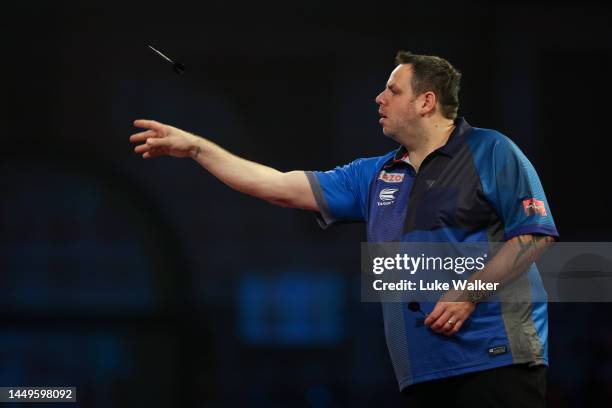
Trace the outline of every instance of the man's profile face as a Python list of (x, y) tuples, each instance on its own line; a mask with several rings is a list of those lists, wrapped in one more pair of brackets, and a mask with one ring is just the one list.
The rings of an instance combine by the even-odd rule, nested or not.
[(391, 74), (384, 90), (374, 99), (379, 106), (379, 113), (381, 117), (379, 121), (383, 129), (383, 134), (396, 140), (398, 135), (406, 132), (413, 128), (415, 122), (419, 117), (416, 108), (416, 98), (413, 92), (411, 84), (412, 76), (412, 66), (409, 64), (401, 64), (394, 69)]

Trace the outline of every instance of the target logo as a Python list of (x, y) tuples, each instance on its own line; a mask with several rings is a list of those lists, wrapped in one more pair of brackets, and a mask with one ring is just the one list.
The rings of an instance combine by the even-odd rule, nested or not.
[(379, 196), (380, 201), (376, 202), (379, 206), (388, 205), (392, 204), (395, 200), (395, 193), (400, 190), (396, 188), (385, 188), (380, 191)]

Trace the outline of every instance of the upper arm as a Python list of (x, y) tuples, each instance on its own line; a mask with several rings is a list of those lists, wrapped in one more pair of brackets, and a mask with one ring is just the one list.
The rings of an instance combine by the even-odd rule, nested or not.
[(504, 225), (504, 241), (517, 236), (530, 234), (558, 236), (557, 230), (540, 180), (533, 166), (516, 145), (505, 137), (499, 137), (494, 144), (492, 154), (485, 155), (484, 160), (480, 162), (481, 167), (480, 171), (483, 191), (487, 199), (493, 207)]
[(275, 204), (288, 207), (316, 211), (320, 211), (315, 199), (314, 194), (307, 177), (304, 171), (289, 171), (291, 172), (281, 173), (279, 178), (278, 193), (270, 201)]
[(337, 167), (332, 170), (323, 172), (319, 171), (305, 172), (318, 207), (318, 220), (320, 224), (324, 228), (337, 222), (357, 222), (366, 220), (367, 199), (369, 184), (372, 176), (376, 171), (376, 167), (380, 158), (358, 159), (346, 165)]
[(277, 193), (271, 201), (276, 204), (290, 207), (316, 211), (318, 220), (321, 226), (326, 227), (336, 222), (357, 221), (363, 221), (366, 217), (367, 198), (369, 185), (372, 175), (376, 173), (376, 169), (382, 157), (364, 159), (358, 159), (350, 163), (325, 172), (317, 171), (293, 171), (282, 174), (275, 189)]

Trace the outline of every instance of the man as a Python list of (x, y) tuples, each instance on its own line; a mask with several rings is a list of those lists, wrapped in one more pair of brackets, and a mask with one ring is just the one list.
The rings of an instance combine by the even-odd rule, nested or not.
[[(380, 157), (361, 159), (327, 172), (279, 171), (235, 156), (210, 141), (173, 127), (149, 120), (137, 120), (134, 125), (148, 130), (130, 136), (133, 143), (142, 143), (134, 149), (146, 159), (166, 155), (192, 158), (232, 188), (279, 205), (316, 211), (323, 227), (342, 221), (365, 221), (370, 242), (505, 242), (484, 268), (469, 278), (517, 285), (542, 300), (543, 287), (533, 261), (558, 234), (537, 174), (527, 159), (509, 139), (495, 131), (471, 127), (464, 118), (457, 118), (460, 73), (442, 58), (400, 51), (396, 58), (397, 65), (391, 74), (384, 90), (376, 97), (383, 133), (400, 144), (398, 149)], [(383, 303), (383, 313), (388, 347), (400, 388), (407, 400), (417, 406), (445, 403), (455, 406), (543, 406), (545, 397), (545, 372), (547, 364), (547, 311), (545, 302), (483, 302), (485, 293), (441, 299), (434, 305), (423, 305), (426, 326), (415, 325), (416, 313), (404, 303)]]

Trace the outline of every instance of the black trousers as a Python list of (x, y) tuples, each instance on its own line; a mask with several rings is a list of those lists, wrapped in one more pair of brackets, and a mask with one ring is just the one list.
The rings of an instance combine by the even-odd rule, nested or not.
[(481, 407), (494, 408), (499, 407), (517, 408), (542, 408), (546, 406), (546, 367), (541, 365), (530, 367), (526, 364), (518, 364), (450, 377), (449, 378), (418, 383), (408, 387), (402, 391), (403, 406), (411, 408), (416, 407), (438, 407), (436, 406), (474, 408)]

